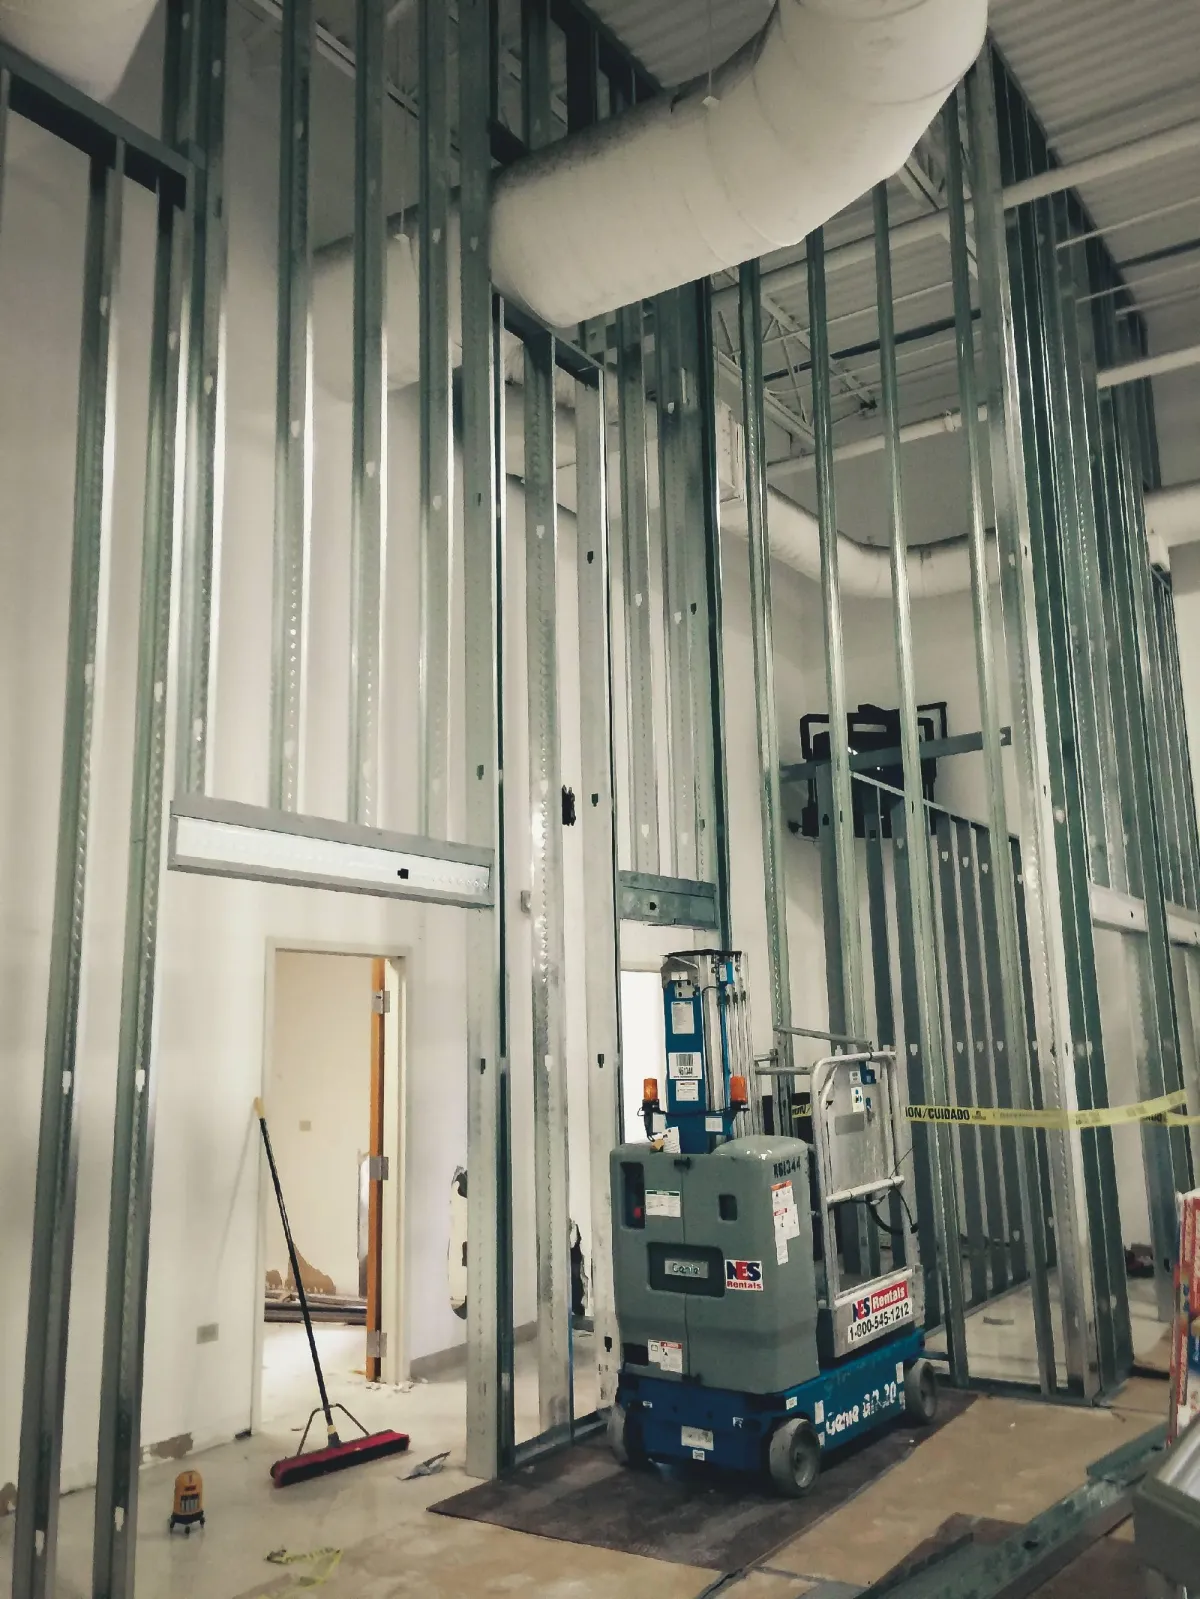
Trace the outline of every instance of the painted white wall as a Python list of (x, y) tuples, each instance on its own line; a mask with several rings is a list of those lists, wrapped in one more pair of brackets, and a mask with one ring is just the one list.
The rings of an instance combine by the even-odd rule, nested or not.
[[(265, 1099), (268, 1122), (295, 1246), (309, 1264), (331, 1277), (339, 1294), (359, 1294), (358, 1240), (360, 1163), (369, 1152), (371, 1071), (372, 963), (369, 957), (282, 950), (276, 952), (270, 1063)], [(273, 1194), (268, 1192), (266, 1266), (286, 1279), (290, 1269), (284, 1236)]]

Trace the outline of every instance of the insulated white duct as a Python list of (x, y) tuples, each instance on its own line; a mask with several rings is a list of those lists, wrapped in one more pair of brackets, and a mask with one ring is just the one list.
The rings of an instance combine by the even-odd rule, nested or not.
[[(771, 488), (767, 493), (767, 523), (772, 556), (819, 584), (821, 573), (819, 527), (816, 517)], [(966, 538), (955, 538), (938, 543), (908, 548), (908, 571), (910, 594), (914, 600), (927, 599), (969, 590), (970, 584), (969, 552)], [(846, 597), (892, 601), (890, 552), (885, 548), (865, 545), (839, 532), (838, 555), (840, 590)], [(746, 503), (740, 498), (721, 503), (721, 526), (747, 536)], [(988, 536), (988, 565), (991, 582), (999, 581), (994, 537)]]
[(155, 8), (156, 0), (0, 0), (0, 38), (99, 100), (107, 100), (117, 88)]
[(712, 76), (678, 90), (544, 149), (506, 169), (496, 180), (492, 217), (492, 271), (500, 292), (521, 300), (551, 326), (565, 326), (800, 242), (809, 232), (901, 167), (949, 92), (975, 59), (984, 41), (988, 0), (779, 0), (764, 30)]
[[(519, 160), (496, 177), (493, 197), (491, 258), (494, 281), (503, 295), (525, 304), (551, 327), (564, 327), (801, 241), (807, 233), (900, 168), (947, 95), (978, 54), (986, 32), (987, 0), (779, 0), (765, 28), (712, 76), (687, 85)], [(346, 249), (337, 247), (318, 261), (315, 320), (318, 370), (332, 389), (343, 390), (350, 380), (344, 350), (351, 319), (353, 264)], [(403, 234), (390, 243), (388, 283), (389, 382), (396, 388), (418, 380), (419, 330), (415, 242)], [(459, 343), (457, 287), (451, 285), (451, 340)], [(458, 258), (458, 217), (451, 214), (449, 260)]]

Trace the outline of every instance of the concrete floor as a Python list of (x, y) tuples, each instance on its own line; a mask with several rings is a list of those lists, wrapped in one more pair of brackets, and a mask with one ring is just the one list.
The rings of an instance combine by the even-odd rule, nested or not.
[[(1038, 1373), (1031, 1287), (1026, 1283), (1002, 1294), (969, 1312), (965, 1320), (969, 1370), (974, 1378), (1038, 1385)], [(1153, 1280), (1130, 1278), (1128, 1284), (1134, 1354), (1140, 1358), (1148, 1354), (1163, 1337), (1167, 1324), (1159, 1321)], [(1049, 1274), (1049, 1287), (1059, 1382), (1066, 1383), (1061, 1299), (1056, 1271)], [(930, 1351), (946, 1351), (945, 1332), (939, 1331), (928, 1337)]]
[[(369, 1428), (395, 1426), (411, 1432), (411, 1453), (279, 1492), (269, 1483), (268, 1464), (296, 1447), (313, 1388), (299, 1327), (270, 1327), (266, 1344), (262, 1433), (193, 1457), (205, 1483), (208, 1529), (187, 1539), (166, 1532), (176, 1462), (150, 1467), (141, 1474), (137, 1582), (138, 1599), (247, 1599), (297, 1593), (307, 1577), (318, 1577), (322, 1599), (507, 1599), (697, 1599), (721, 1574), (426, 1514), (426, 1506), (469, 1485), (464, 1472), (464, 1379), (420, 1383), (408, 1391), (368, 1386), (354, 1368), (362, 1365), (362, 1330), (327, 1327), (318, 1330), (332, 1397), (346, 1402)], [(721, 1592), (730, 1599), (840, 1599), (879, 1577), (955, 1512), (1023, 1521), (1080, 1483), (1090, 1462), (1164, 1415), (1168, 1384), (1134, 1379), (1111, 1409), (1095, 1410), (984, 1398), (857, 1497)], [(89, 1590), (92, 1495), (80, 1492), (64, 1499), (60, 1524), (58, 1599), (81, 1599)], [(535, 1372), (531, 1345), (518, 1350), (518, 1408), (522, 1432), (536, 1429)], [(267, 1553), (280, 1547), (298, 1553), (327, 1548), (341, 1552), (321, 1563), (283, 1568), (266, 1563)], [(444, 1449), (452, 1451), (446, 1470), (431, 1478), (404, 1480), (414, 1464)], [(0, 1523), (0, 1594), (8, 1596), (12, 1518)]]

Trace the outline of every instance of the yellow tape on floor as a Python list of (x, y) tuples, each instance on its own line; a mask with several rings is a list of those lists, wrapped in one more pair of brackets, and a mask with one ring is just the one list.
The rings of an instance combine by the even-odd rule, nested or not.
[(1021, 1109), (1006, 1107), (911, 1105), (905, 1108), (906, 1119), (913, 1122), (941, 1122), (953, 1124), (1029, 1127), (1061, 1130), (1130, 1124), (1150, 1120), (1167, 1125), (1200, 1125), (1200, 1117), (1178, 1113), (1178, 1108), (1186, 1104), (1186, 1095), (1182, 1090), (1153, 1099), (1126, 1105), (1071, 1111)]

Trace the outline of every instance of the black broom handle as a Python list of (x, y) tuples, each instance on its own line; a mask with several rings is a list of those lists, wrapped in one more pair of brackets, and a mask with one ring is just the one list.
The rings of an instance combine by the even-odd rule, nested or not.
[(291, 1231), (265, 1116), (265, 1108), (261, 1099), (256, 1099), (255, 1105), (286, 1242), (293, 1276), (296, 1286), (329, 1436), (334, 1443), (338, 1441), (319, 1357), (298, 1258)]

